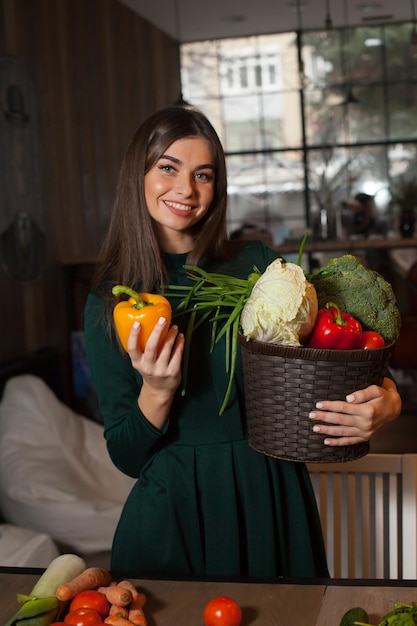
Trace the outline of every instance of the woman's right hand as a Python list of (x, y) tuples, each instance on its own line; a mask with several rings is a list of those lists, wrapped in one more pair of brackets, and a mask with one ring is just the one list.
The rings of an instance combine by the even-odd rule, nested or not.
[(132, 365), (141, 375), (143, 379), (143, 384), (138, 399), (139, 408), (150, 423), (160, 430), (167, 420), (175, 393), (181, 381), (181, 364), (185, 340), (184, 335), (179, 333), (176, 325), (171, 326), (163, 344), (158, 348), (160, 337), (167, 322), (166, 318), (160, 318), (149, 337), (143, 352), (138, 348), (138, 339), (140, 331), (140, 324), (136, 322), (133, 326), (128, 339), (128, 352)]

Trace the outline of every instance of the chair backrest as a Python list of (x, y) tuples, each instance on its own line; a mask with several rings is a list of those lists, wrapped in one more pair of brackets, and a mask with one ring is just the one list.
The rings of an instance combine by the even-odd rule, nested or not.
[(360, 459), (344, 463), (321, 464), (309, 463), (308, 467), (320, 514), (330, 573), (333, 578), (417, 579), (417, 454), (371, 454)]

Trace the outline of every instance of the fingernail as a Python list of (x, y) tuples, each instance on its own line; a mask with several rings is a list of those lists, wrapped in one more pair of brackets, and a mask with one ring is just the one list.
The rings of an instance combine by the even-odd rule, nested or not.
[(319, 431), (320, 433), (320, 427), (319, 425), (315, 425), (314, 427), (313, 425), (313, 431), (318, 433)]
[(162, 325), (166, 322), (166, 318), (162, 317), (161, 316), (158, 320), (158, 324)]
[(354, 395), (350, 394), (351, 395), (346, 396), (346, 401), (349, 402), (353, 402), (355, 399)]
[(323, 408), (323, 404), (321, 402), (317, 402), (315, 406), (316, 406), (317, 409), (321, 409)]
[(309, 414), (309, 418), (311, 419), (315, 419), (317, 418), (317, 414), (313, 412), (310, 412)]
[(136, 320), (133, 324), (132, 328), (136, 330), (137, 329), (140, 327), (140, 323), (137, 321)]

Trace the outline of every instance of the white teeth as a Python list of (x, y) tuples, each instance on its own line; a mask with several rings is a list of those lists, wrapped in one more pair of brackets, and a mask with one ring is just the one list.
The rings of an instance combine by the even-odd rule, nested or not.
[(192, 210), (192, 207), (183, 204), (171, 202), (166, 202), (167, 205), (177, 210), (179, 210), (187, 212)]

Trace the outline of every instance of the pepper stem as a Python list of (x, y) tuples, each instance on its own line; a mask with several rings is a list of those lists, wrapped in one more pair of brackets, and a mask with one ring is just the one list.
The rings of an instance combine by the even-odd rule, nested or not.
[(139, 310), (152, 303), (146, 303), (141, 297), (139, 293), (132, 289), (126, 286), (122, 285), (117, 285), (112, 288), (112, 294), (115, 296), (119, 296), (125, 294), (134, 299), (136, 303), (132, 306)]
[(342, 313), (339, 306), (335, 303), (331, 302), (327, 302), (326, 304), (326, 308), (331, 308), (335, 309), (337, 313), (334, 319), (335, 323), (343, 326), (347, 325), (345, 320), (343, 319), (342, 314)]

